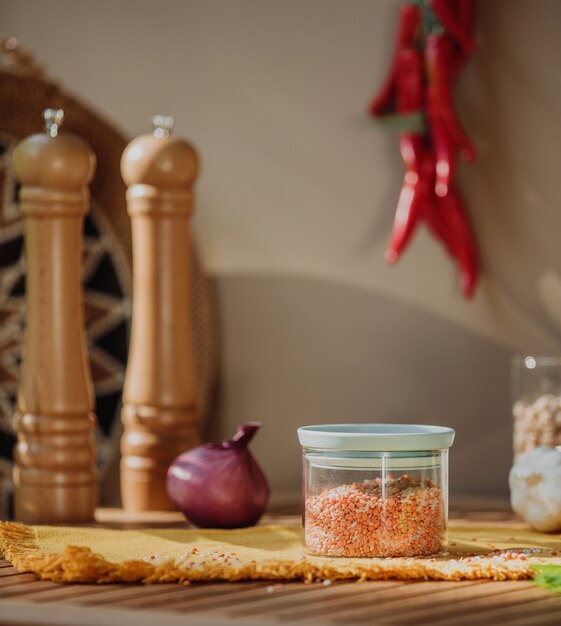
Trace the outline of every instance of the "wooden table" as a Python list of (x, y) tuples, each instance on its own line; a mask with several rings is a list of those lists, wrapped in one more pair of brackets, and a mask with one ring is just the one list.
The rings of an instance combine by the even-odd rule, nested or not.
[[(138, 585), (134, 584), (96, 585), (60, 584), (38, 580), (33, 574), (19, 574), (6, 560), (0, 560), (0, 623), (13, 625), (126, 626), (173, 626), (180, 624), (215, 626), (265, 624), (339, 625), (366, 624), (385, 626), (434, 625), (476, 626), (484, 624), (518, 626), (559, 626), (561, 622), (561, 597), (536, 587), (527, 581), (513, 582), (404, 582), (400, 581), (319, 583), (306, 584), (301, 582), (274, 584), (266, 582), (193, 584), (188, 586), (173, 584)], [(122, 528), (185, 525), (181, 517), (176, 513), (131, 515), (109, 510), (99, 510), (98, 525)], [(452, 516), (468, 523), (492, 520), (506, 524), (512, 523), (512, 515), (499, 511), (473, 513), (455, 510)], [(279, 523), (294, 523), (295, 516), (276, 516), (264, 521)]]

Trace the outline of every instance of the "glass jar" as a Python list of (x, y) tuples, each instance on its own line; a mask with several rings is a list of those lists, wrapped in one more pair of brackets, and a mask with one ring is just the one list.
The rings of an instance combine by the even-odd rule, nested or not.
[(533, 448), (541, 446), (556, 446), (561, 445), (561, 357), (532, 356), (519, 356), (512, 359), (512, 384), (514, 429), (513, 427), (514, 461), (518, 459)]
[(446, 551), (448, 503), (448, 449), (452, 444), (456, 431), (447, 427), (395, 424), (342, 424), (300, 427), (297, 435), (303, 448), (303, 521), (306, 547), (309, 552), (317, 555), (349, 557), (405, 557), (434, 555)]

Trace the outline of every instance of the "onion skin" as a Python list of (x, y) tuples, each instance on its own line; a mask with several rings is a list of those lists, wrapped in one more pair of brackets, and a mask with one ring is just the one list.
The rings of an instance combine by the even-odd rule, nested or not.
[(187, 519), (198, 527), (211, 528), (240, 528), (254, 525), (261, 518), (267, 507), (270, 492), (267, 479), (247, 447), (261, 424), (256, 422), (251, 422), (240, 426), (232, 439), (216, 443), (205, 444), (183, 453), (176, 458), (169, 467), (167, 475), (167, 490), (170, 498)]

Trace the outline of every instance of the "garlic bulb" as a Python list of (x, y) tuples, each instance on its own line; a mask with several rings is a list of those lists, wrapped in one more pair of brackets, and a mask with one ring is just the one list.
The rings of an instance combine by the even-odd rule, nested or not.
[(549, 532), (561, 529), (561, 453), (556, 448), (548, 447), (540, 447), (534, 449), (520, 459), (511, 469), (509, 476), (509, 484), (511, 492), (511, 505), (513, 510), (527, 521), (535, 530)]

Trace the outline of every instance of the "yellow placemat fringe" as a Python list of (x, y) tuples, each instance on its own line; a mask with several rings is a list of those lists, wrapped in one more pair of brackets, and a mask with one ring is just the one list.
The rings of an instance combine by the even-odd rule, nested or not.
[(349, 579), (368, 580), (391, 579), (460, 580), (478, 579), (509, 580), (527, 579), (533, 575), (532, 564), (561, 564), (561, 535), (537, 533), (522, 525), (502, 527), (496, 525), (464, 526), (451, 524), (449, 535), (449, 555), (430, 558), (328, 558), (309, 555), (303, 545), (301, 528), (294, 526), (261, 526), (237, 530), (163, 529), (124, 530), (78, 527), (27, 526), (19, 523), (0, 522), (0, 553), (20, 571), (33, 572), (43, 579), (61, 582), (87, 583), (140, 582), (144, 583), (225, 580), (280, 580)]

